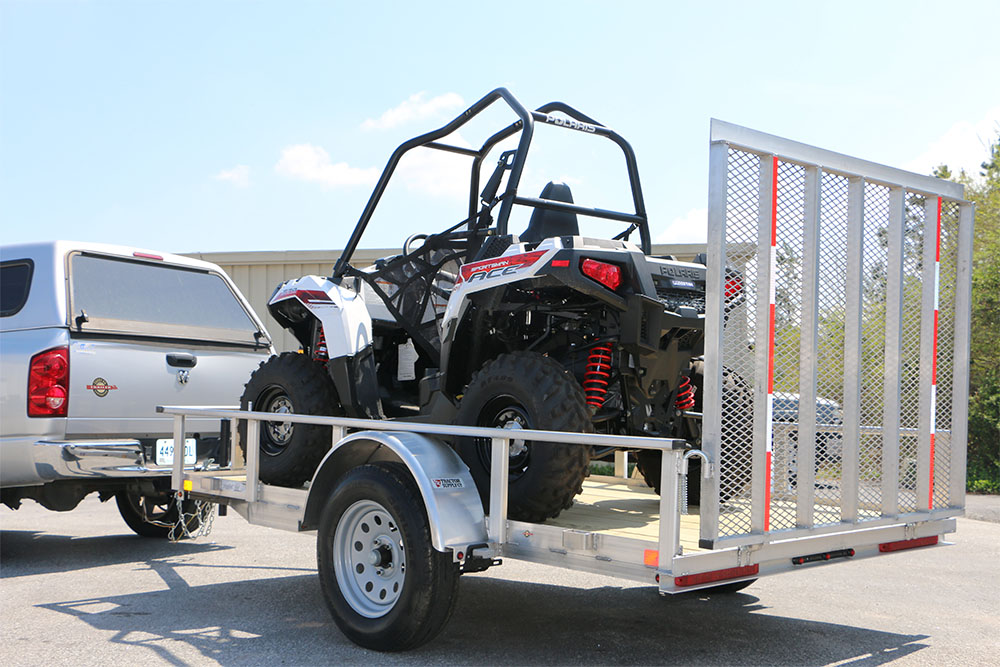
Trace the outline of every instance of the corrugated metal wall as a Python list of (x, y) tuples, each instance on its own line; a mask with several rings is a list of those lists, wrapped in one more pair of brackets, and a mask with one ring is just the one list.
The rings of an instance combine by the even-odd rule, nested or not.
[[(298, 341), (268, 314), (267, 302), (278, 285), (287, 280), (307, 275), (329, 275), (341, 253), (340, 249), (324, 251), (274, 251), (185, 253), (190, 257), (215, 263), (227, 272), (264, 322), (278, 352), (296, 350), (299, 346)], [(691, 261), (696, 254), (706, 249), (704, 244), (653, 245), (653, 255), (672, 255), (683, 261)], [(354, 261), (355, 265), (366, 266), (378, 258), (398, 254), (399, 250), (381, 249), (356, 250)]]

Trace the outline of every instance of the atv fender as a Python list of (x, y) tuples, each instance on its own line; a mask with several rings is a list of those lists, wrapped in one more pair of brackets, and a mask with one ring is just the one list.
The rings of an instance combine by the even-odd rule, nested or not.
[(315, 529), (326, 502), (340, 478), (351, 469), (368, 463), (399, 462), (405, 465), (419, 488), (430, 526), (431, 541), (435, 549), (443, 552), (450, 548), (466, 551), (468, 546), (487, 542), (484, 511), (474, 481), (468, 468), (452, 448), (433, 437), (407, 432), (361, 431), (343, 438), (329, 451), (314, 475), (301, 528), (305, 530)]

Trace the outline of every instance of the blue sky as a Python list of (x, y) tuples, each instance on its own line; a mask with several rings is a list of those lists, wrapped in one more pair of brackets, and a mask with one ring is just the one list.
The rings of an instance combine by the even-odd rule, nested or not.
[[(0, 2), (0, 224), (3, 243), (65, 238), (125, 244), (173, 252), (342, 248), (370, 193), (371, 186), (396, 144), (436, 127), (497, 86), (506, 86), (530, 108), (552, 100), (565, 101), (621, 132), (636, 152), (654, 238), (662, 242), (704, 240), (709, 119), (713, 117), (871, 160), (926, 173), (939, 162), (975, 169), (986, 155), (985, 144), (1000, 127), (1000, 51), (996, 44), (1000, 2), (676, 3), (136, 2)], [(464, 217), (464, 173), (450, 162), (419, 156), (401, 168), (365, 247), (392, 247), (409, 233), (435, 231)], [(624, 165), (610, 148), (539, 133), (521, 192), (533, 196), (550, 179), (567, 180), (581, 204), (624, 208)], [(455, 140), (476, 143), (508, 117), (498, 113), (494, 126), (466, 130)]]

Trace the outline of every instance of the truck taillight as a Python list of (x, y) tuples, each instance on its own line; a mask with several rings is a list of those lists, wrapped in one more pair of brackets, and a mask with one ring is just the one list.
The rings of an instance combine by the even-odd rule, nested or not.
[(28, 402), (27, 411), (29, 417), (65, 417), (67, 413), (69, 380), (69, 356), (67, 347), (59, 347), (36, 354), (31, 358), (28, 379)]
[(743, 282), (741, 276), (729, 276), (726, 280), (724, 290), (725, 299), (729, 300), (739, 295), (743, 290)]
[(590, 259), (584, 259), (581, 264), (581, 270), (584, 274), (612, 290), (616, 290), (622, 283), (622, 275), (621, 268), (615, 265)]

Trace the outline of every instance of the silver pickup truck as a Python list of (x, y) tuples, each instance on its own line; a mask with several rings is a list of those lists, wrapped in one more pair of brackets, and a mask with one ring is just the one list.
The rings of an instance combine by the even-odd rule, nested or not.
[(61, 241), (0, 247), (0, 501), (16, 510), (27, 497), (51, 510), (70, 511), (88, 494), (98, 492), (102, 501), (115, 497), (123, 519), (137, 534), (153, 537), (167, 536), (180, 511), (169, 495), (169, 468), (175, 455), (183, 455), (188, 466), (207, 466), (220, 461), (220, 421), (204, 420), (188, 430), (194, 435), (175, 449), (172, 419), (156, 413), (157, 404), (215, 404), (228, 395), (235, 404), (250, 373), (273, 353), (267, 330), (227, 275), (213, 264), (184, 257), (117, 246)]

